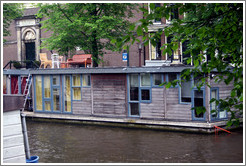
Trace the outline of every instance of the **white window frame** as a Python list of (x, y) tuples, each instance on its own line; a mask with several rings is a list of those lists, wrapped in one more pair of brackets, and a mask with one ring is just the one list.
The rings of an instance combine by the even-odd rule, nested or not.
[[(150, 61), (154, 60), (156, 60), (154, 61), (159, 60), (158, 58), (157, 60), (157, 56), (158, 52), (156, 50), (157, 50), (157, 46), (155, 44), (155, 46), (151, 44), (151, 41), (149, 41), (149, 56), (150, 54), (149, 59)], [(152, 48), (154, 48), (155, 49), (155, 59), (152, 59)], [(149, 36), (150, 38), (150, 34), (149, 32)], [(160, 56), (162, 56), (161, 54)], [(160, 38), (160, 40), (161, 40), (161, 39)], [(152, 46), (153, 46), (154, 47), (152, 47)], [(161, 60), (162, 59), (160, 59), (160, 60)]]

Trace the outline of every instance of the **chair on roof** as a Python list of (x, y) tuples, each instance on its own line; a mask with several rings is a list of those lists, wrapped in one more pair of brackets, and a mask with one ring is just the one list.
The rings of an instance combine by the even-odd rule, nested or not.
[(54, 68), (56, 64), (57, 68), (61, 67), (60, 66), (61, 62), (63, 62), (63, 56), (59, 56), (58, 54), (53, 54), (51, 55), (52, 63), (52, 68)]
[(52, 64), (52, 60), (48, 60), (47, 55), (46, 53), (40, 53), (40, 58), (41, 62), (40, 67), (40, 69), (43, 64), (44, 66), (44, 68), (46, 68), (49, 64), (51, 68)]

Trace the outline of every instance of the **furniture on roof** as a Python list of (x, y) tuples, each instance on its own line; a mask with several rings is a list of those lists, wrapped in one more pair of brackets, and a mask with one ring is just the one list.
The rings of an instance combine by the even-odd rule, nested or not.
[(51, 55), (52, 63), (52, 68), (54, 68), (56, 64), (57, 68), (59, 68), (61, 63), (63, 60), (63, 56), (59, 56), (58, 54), (53, 54)]
[(89, 66), (86, 65), (90, 65), (91, 68), (92, 66), (92, 54), (77, 54), (79, 55), (74, 55), (73, 57), (68, 59), (67, 62), (68, 65), (83, 65), (84, 63), (85, 68)]
[(52, 60), (48, 60), (47, 55), (46, 53), (40, 53), (40, 58), (41, 62), (40, 67), (40, 69), (43, 64), (44, 66), (44, 68), (46, 68), (49, 64), (51, 68), (52, 64)]

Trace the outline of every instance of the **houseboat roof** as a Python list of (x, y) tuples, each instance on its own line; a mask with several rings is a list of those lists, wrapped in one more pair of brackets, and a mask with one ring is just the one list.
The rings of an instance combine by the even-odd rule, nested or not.
[(193, 68), (192, 66), (187, 66), (183, 65), (181, 66), (168, 66), (148, 67), (108, 67), (84, 68), (82, 67), (78, 68), (74, 68), (56, 69), (58, 68), (52, 69), (36, 69), (18, 70), (4, 70), (3, 74), (21, 75), (36, 74), (119, 74), (138, 73), (179, 73), (183, 71), (184, 69)]

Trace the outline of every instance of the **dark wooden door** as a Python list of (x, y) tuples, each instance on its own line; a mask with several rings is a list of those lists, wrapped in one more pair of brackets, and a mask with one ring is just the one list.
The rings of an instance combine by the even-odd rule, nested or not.
[[(36, 58), (35, 51), (35, 42), (31, 42), (29, 43), (25, 43), (26, 49), (26, 60), (30, 60), (35, 61), (35, 56)], [(26, 68), (32, 68), (32, 66), (33, 64), (29, 62), (26, 63)]]

